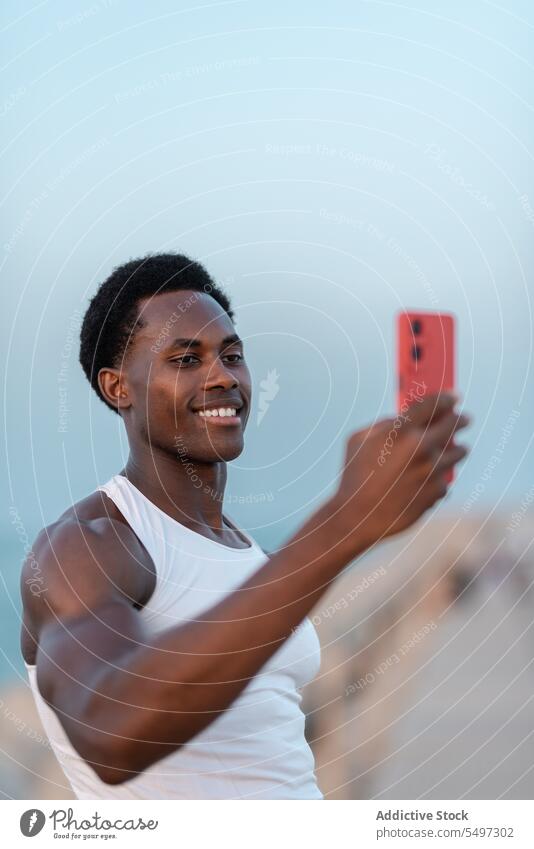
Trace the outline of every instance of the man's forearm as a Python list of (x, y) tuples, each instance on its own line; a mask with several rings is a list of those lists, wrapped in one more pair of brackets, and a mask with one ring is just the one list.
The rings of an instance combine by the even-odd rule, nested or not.
[(371, 544), (362, 533), (361, 546), (355, 545), (353, 532), (349, 545), (338, 522), (333, 502), (327, 502), (299, 530), (289, 542), (235, 591), (190, 623), (171, 628), (153, 638), (149, 646), (137, 646), (110, 668), (105, 668), (93, 687), (97, 696), (94, 703), (98, 710), (93, 723), (112, 736), (119, 735), (131, 769), (141, 770), (192, 738), (231, 704), (247, 684), (297, 627), (343, 568)]

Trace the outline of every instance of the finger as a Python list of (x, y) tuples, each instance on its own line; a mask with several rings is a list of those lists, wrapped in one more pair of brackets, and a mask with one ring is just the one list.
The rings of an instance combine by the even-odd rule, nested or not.
[(446, 392), (425, 395), (422, 400), (418, 400), (409, 406), (406, 413), (406, 417), (417, 426), (423, 426), (427, 425), (432, 421), (437, 421), (448, 412), (452, 410), (458, 399), (453, 393)]
[(423, 445), (423, 449), (426, 447), (433, 448), (446, 446), (458, 431), (468, 426), (471, 422), (470, 417), (463, 413), (459, 414), (452, 412), (443, 417), (440, 421), (428, 427), (422, 439)]
[(428, 458), (418, 465), (419, 474), (423, 480), (427, 481), (436, 477), (440, 477), (457, 463), (461, 461), (468, 454), (468, 449), (464, 446), (453, 444), (446, 450), (435, 449)]
[(452, 467), (466, 458), (470, 451), (470, 447), (463, 445), (459, 445), (453, 444), (443, 455), (439, 462), (439, 471), (447, 471)]
[(453, 467), (464, 459), (469, 452), (469, 449), (465, 446), (453, 444), (450, 448), (443, 452), (435, 464), (432, 476), (436, 475), (439, 476)]
[(420, 502), (424, 509), (428, 509), (434, 505), (439, 500), (443, 498), (447, 495), (449, 486), (443, 474), (442, 474), (428, 480), (422, 488)]
[(416, 496), (410, 504), (409, 513), (413, 517), (413, 521), (415, 521), (434, 505), (439, 499), (444, 497), (447, 494), (442, 481), (439, 486), (435, 483), (427, 484), (420, 489)]
[(439, 466), (440, 470), (447, 470), (452, 466), (461, 461), (469, 454), (470, 450), (468, 446), (451, 443), (445, 451), (439, 461)]

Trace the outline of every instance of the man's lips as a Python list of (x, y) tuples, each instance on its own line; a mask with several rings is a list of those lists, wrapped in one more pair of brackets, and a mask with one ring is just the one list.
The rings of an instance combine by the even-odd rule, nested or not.
[(239, 412), (242, 407), (241, 401), (233, 405), (232, 403), (226, 404), (222, 404), (218, 406), (212, 405), (208, 405), (193, 411), (194, 415), (205, 423), (210, 425), (225, 426), (230, 426), (241, 425), (241, 419)]
[(220, 417), (203, 417), (195, 414), (202, 422), (209, 426), (232, 426), (241, 425), (241, 419), (239, 415)]

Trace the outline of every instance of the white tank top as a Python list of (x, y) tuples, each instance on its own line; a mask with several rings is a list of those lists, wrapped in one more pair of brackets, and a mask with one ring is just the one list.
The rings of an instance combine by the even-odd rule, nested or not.
[[(106, 785), (72, 747), (55, 713), (43, 699), (37, 687), (35, 666), (26, 665), (38, 712), (54, 752), (78, 799), (323, 799), (315, 779), (313, 754), (305, 738), (300, 689), (317, 675), (320, 664), (320, 645), (313, 623), (307, 617), (271, 657), (226, 711), (182, 748), (162, 759), (137, 776), (120, 785)], [(97, 487), (112, 499), (153, 560), (157, 575), (155, 590), (145, 607), (139, 612), (149, 632), (153, 634), (194, 618), (233, 591), (269, 559), (249, 534), (242, 534), (250, 544), (249, 548), (236, 549), (209, 539), (179, 523), (156, 506), (123, 476), (115, 475), (107, 484)]]

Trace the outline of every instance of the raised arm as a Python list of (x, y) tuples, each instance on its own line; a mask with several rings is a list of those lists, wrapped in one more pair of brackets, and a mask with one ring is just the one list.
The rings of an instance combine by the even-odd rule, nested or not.
[(146, 590), (147, 557), (125, 527), (118, 536), (115, 522), (101, 519), (80, 526), (68, 521), (57, 527), (50, 539), (42, 539), (36, 553), (50, 590), (31, 617), (38, 620), (37, 678), (40, 691), (57, 714), (74, 747), (107, 784), (124, 782), (193, 738), (233, 702), (254, 675), (291, 634), (346, 565), (374, 543), (409, 526), (448, 491), (442, 474), (465, 456), (466, 449), (451, 442), (455, 431), (468, 422), (454, 412), (450, 396), (431, 397), (422, 402), (399, 430), (386, 463), (378, 460), (394, 421), (389, 419), (352, 435), (347, 444), (345, 463), (337, 492), (251, 578), (193, 622), (175, 626), (149, 639), (134, 604)]

